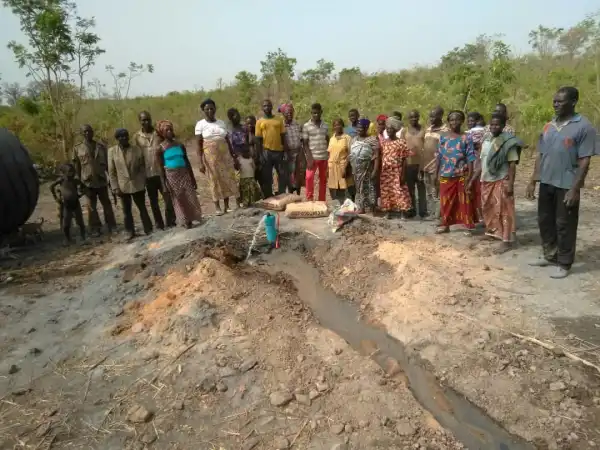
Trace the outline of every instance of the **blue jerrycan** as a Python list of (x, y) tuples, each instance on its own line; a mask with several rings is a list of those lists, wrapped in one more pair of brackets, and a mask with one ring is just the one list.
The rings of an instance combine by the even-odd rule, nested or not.
[(276, 224), (276, 216), (270, 213), (266, 213), (264, 217), (264, 225), (268, 242), (272, 244), (276, 243), (278, 232)]

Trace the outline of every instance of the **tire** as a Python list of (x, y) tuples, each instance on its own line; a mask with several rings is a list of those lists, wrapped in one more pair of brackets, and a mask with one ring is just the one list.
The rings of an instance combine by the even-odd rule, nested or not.
[(28, 151), (21, 143), (18, 138), (3, 127), (0, 131), (0, 236), (15, 232), (30, 218), (36, 207), (39, 196), (40, 184), (38, 175)]

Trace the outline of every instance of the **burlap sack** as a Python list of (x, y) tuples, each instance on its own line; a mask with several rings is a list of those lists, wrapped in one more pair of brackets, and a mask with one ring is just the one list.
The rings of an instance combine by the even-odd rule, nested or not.
[(284, 211), (289, 204), (296, 202), (300, 202), (302, 199), (299, 195), (293, 194), (279, 194), (279, 195), (267, 198), (268, 199), (261, 200), (256, 203), (257, 207), (269, 210), (280, 211)]
[(286, 208), (285, 213), (286, 217), (291, 218), (305, 218), (328, 217), (328, 210), (327, 206), (325, 202), (313, 202), (304, 202), (288, 204)]

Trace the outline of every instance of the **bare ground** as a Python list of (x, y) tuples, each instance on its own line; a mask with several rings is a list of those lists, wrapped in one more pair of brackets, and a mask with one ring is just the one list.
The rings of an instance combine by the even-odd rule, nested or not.
[[(63, 448), (258, 449), (286, 448), (317, 449), (463, 448), (461, 444), (415, 401), (404, 379), (385, 372), (370, 359), (370, 350), (351, 348), (343, 339), (326, 329), (299, 298), (294, 285), (274, 267), (240, 263), (259, 217), (251, 210), (211, 219), (191, 231), (169, 230), (125, 245), (117, 239), (99, 239), (88, 247), (61, 248), (50, 199), (44, 195), (36, 212), (47, 219), (45, 243), (18, 253), (19, 259), (2, 261), (3, 290), (0, 294), (0, 448), (59, 449)], [(552, 282), (544, 270), (530, 268), (526, 263), (539, 254), (533, 204), (519, 201), (519, 249), (500, 256), (493, 255), (491, 244), (456, 232), (446, 237), (433, 236), (431, 222), (358, 221), (334, 236), (324, 219), (282, 221), (283, 247), (300, 253), (319, 269), (322, 283), (355, 305), (363, 320), (390, 333), (422, 357), (441, 384), (451, 386), (512, 432), (542, 448), (593, 448), (600, 443), (600, 371), (564, 356), (566, 352), (597, 366), (600, 346), (600, 292), (597, 274), (600, 267), (596, 230), (598, 223), (597, 191), (585, 191), (577, 263), (570, 278)], [(540, 342), (517, 337), (512, 332)]]

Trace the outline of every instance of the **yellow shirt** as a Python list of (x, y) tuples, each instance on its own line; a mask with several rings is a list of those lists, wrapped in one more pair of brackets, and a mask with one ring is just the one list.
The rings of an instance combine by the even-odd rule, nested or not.
[(281, 135), (286, 133), (286, 130), (283, 118), (279, 117), (273, 117), (271, 118), (262, 118), (257, 121), (255, 131), (255, 136), (263, 138), (263, 148), (272, 151), (283, 151), (283, 145)]
[(344, 189), (355, 184), (352, 176), (345, 178), (346, 172), (349, 162), (349, 153), (351, 138), (348, 134), (344, 134), (340, 136), (332, 136), (330, 139), (328, 149), (329, 154), (328, 165), (328, 187), (331, 189)]
[(377, 129), (376, 124), (375, 122), (371, 122), (368, 129), (367, 134), (368, 132), (368, 136), (377, 136)]

